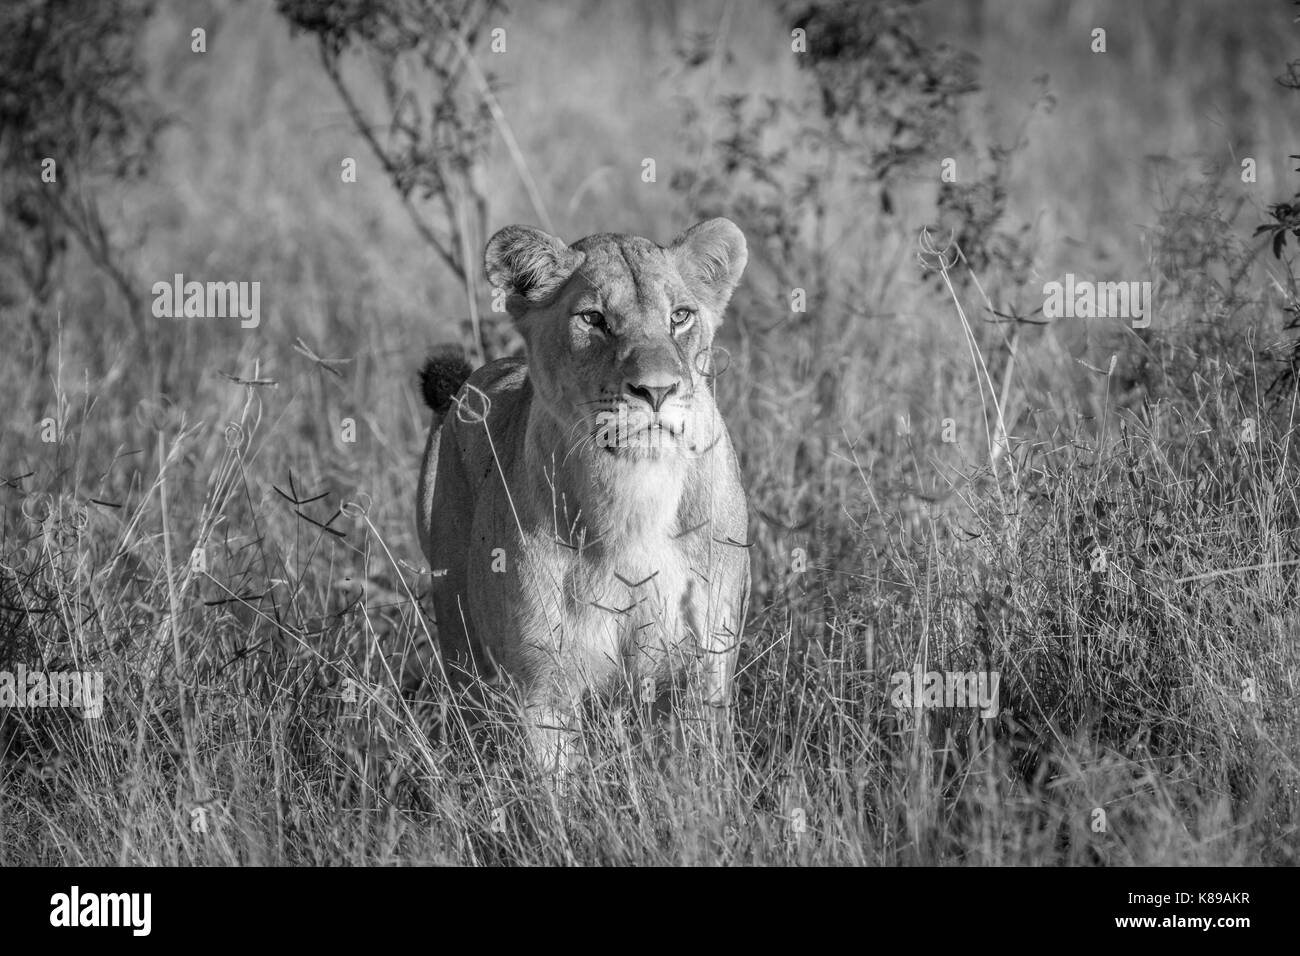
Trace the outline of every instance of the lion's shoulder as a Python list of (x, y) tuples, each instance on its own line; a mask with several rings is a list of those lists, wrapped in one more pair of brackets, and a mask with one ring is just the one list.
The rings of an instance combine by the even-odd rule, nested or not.
[(503, 466), (521, 450), (532, 390), (526, 361), (518, 358), (508, 357), (492, 361), (475, 370), (457, 392), (446, 420), (459, 448), (459, 454), (471, 474), (483, 471), (492, 463), (494, 455), (502, 459)]
[(509, 357), (494, 360), (473, 371), (456, 395), (453, 412), (461, 424), (479, 424), (485, 411), (489, 425), (499, 424), (513, 419), (526, 404), (530, 389), (527, 363), (521, 358)]
[(468, 379), (469, 383), (489, 394), (499, 392), (503, 394), (515, 391), (523, 387), (527, 377), (528, 366), (524, 359), (517, 357), (503, 357), (489, 362), (475, 370)]

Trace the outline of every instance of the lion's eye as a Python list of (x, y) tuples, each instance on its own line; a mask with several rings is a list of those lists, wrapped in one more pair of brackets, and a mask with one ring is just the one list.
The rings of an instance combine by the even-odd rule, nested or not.
[(679, 308), (673, 312), (670, 321), (674, 330), (684, 329), (692, 322), (695, 316), (695, 310), (688, 308)]
[(607, 328), (604, 314), (597, 310), (586, 310), (581, 312), (577, 313), (577, 317), (583, 320), (588, 326), (603, 330)]

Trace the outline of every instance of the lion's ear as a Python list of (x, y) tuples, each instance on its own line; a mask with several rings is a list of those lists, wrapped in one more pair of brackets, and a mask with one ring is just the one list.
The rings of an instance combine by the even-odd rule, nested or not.
[[(564, 242), (534, 227), (512, 225), (499, 230), (488, 242), (485, 251), (485, 271), (490, 283), (513, 296), (520, 296), (526, 303), (513, 303), (517, 307), (546, 300), (574, 273), (584, 260), (584, 254), (567, 246)], [(507, 302), (511, 312), (518, 311)]]
[(743, 233), (730, 219), (714, 218), (700, 222), (676, 238), (669, 247), (679, 271), (687, 282), (697, 286), (712, 299), (710, 303), (716, 315), (720, 316), (736, 287), (747, 262), (747, 245)]

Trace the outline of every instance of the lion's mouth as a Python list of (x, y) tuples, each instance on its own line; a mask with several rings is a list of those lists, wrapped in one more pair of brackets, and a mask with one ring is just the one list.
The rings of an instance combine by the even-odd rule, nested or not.
[(621, 406), (598, 414), (593, 437), (596, 446), (613, 455), (625, 454), (653, 456), (662, 452), (676, 449), (685, 438), (686, 417), (651, 413)]

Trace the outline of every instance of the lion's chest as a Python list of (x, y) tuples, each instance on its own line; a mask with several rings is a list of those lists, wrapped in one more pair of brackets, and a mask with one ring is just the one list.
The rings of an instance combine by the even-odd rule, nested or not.
[[(712, 511), (687, 508), (691, 493), (700, 494), (671, 469), (643, 466), (616, 482), (610, 480), (600, 494), (574, 494), (557, 488), (505, 497), (501, 482), (486, 481), (476, 507), (468, 584), (471, 614), (480, 639), (507, 668), (523, 675), (547, 672), (584, 673), (606, 687), (621, 674), (658, 677), (680, 672), (710, 636), (710, 620), (719, 613), (709, 602), (722, 589), (727, 570), (713, 546)], [(524, 475), (508, 485), (518, 491), (526, 487)], [(599, 515), (589, 513), (593, 502), (599, 502)]]
[(591, 640), (616, 647), (626, 656), (643, 654), (653, 649), (665, 650), (683, 640), (688, 625), (685, 612), (691, 600), (690, 567), (684, 555), (669, 537), (636, 539), (615, 550), (594, 549), (567, 556), (565, 610), (576, 634), (586, 633)]
[(534, 538), (527, 546), (517, 579), (507, 583), (527, 592), (524, 603), (543, 609), (544, 621), (535, 622), (551, 637), (544, 642), (555, 652), (582, 665), (592, 677), (615, 678), (618, 674), (667, 675), (678, 669), (694, 644), (700, 611), (695, 606), (701, 593), (689, 556), (679, 543), (666, 534), (640, 536), (619, 541), (571, 548), (550, 539)]

